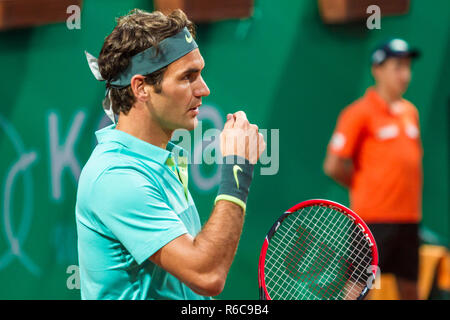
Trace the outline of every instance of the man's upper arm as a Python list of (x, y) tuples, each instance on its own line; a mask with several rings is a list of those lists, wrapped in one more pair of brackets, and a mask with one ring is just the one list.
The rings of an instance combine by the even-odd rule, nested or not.
[(328, 152), (333, 154), (341, 158), (352, 158), (357, 147), (365, 127), (365, 118), (364, 110), (358, 105), (351, 105), (343, 110), (339, 116), (335, 130), (328, 146)]
[(93, 191), (98, 199), (92, 205), (93, 210), (100, 220), (125, 247), (136, 260), (140, 264), (169, 242), (187, 232), (186, 228), (176, 213), (168, 206), (159, 189), (140, 173), (130, 168), (116, 168), (105, 171), (94, 185)]
[(344, 109), (339, 116), (335, 130), (328, 146), (328, 150), (324, 164), (324, 169), (325, 173), (341, 184), (347, 187), (350, 186), (353, 174), (353, 158), (358, 145), (364, 130), (365, 122), (364, 110), (358, 105), (354, 104)]

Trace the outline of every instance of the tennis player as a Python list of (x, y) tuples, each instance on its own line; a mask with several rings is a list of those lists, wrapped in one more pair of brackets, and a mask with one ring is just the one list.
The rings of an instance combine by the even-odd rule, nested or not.
[(413, 104), (402, 97), (409, 85), (411, 78), (411, 60), (419, 55), (418, 51), (410, 48), (407, 42), (402, 39), (391, 39), (378, 46), (372, 55), (372, 73), (375, 80), (375, 86), (368, 89), (363, 97), (344, 109), (340, 114), (335, 131), (329, 144), (324, 166), (325, 173), (344, 186), (349, 188), (351, 207), (367, 223), (375, 238), (378, 245), (380, 269), (382, 273), (390, 273), (396, 276), (401, 299), (417, 299), (418, 253), (419, 242), (418, 227), (421, 217), (422, 181), (422, 150), (419, 132), (419, 118), (417, 109)]
[(115, 123), (96, 132), (98, 143), (81, 173), (77, 192), (76, 215), (81, 286), (81, 298), (86, 299), (209, 299), (222, 291), (237, 248), (243, 225), (247, 197), (253, 174), (253, 167), (266, 146), (256, 125), (250, 124), (244, 111), (228, 114), (220, 142), (224, 163), (221, 167), (221, 180), (217, 197), (209, 219), (202, 228), (196, 207), (188, 189), (187, 152), (169, 141), (175, 129), (193, 130), (198, 122), (197, 116), (203, 99), (211, 93), (201, 75), (205, 63), (194, 39), (194, 26), (180, 9), (169, 15), (135, 10), (118, 20), (118, 24), (104, 42), (98, 60), (87, 53), (88, 62), (97, 80), (106, 80), (107, 92), (102, 106)]

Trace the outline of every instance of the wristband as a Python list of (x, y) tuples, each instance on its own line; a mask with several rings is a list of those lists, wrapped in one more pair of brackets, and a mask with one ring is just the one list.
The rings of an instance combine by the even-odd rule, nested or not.
[(229, 156), (223, 157), (223, 163), (221, 169), (221, 181), (219, 187), (218, 194), (215, 200), (215, 203), (220, 200), (226, 200), (235, 203), (242, 207), (245, 213), (246, 207), (246, 203), (253, 174), (254, 165), (252, 164), (246, 159), (242, 157), (233, 155), (234, 156)]

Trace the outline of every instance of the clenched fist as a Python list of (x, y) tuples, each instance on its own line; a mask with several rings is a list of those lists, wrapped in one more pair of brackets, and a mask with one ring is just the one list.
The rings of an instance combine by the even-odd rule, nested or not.
[(227, 115), (227, 120), (224, 126), (224, 129), (220, 135), (221, 143), (221, 150), (223, 157), (234, 155), (242, 157), (248, 160), (252, 164), (256, 164), (263, 151), (265, 150), (266, 146), (263, 135), (257, 131), (259, 126), (249, 123), (246, 114), (242, 111), (235, 112), (237, 113)]

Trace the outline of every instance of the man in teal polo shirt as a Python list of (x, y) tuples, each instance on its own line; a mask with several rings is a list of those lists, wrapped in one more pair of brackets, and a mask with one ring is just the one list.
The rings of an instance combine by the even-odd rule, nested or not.
[(107, 93), (102, 105), (114, 124), (96, 132), (98, 143), (81, 173), (77, 192), (76, 215), (82, 299), (207, 299), (221, 292), (237, 248), (243, 224), (246, 203), (254, 165), (265, 148), (265, 143), (256, 126), (249, 123), (244, 112), (240, 111), (229, 115), (221, 135), (221, 150), (223, 157), (222, 176), (218, 194), (210, 217), (203, 227), (188, 188), (186, 151), (169, 142), (175, 129), (193, 130), (198, 122), (197, 117), (202, 98), (210, 93), (201, 75), (204, 62), (193, 37), (193, 25), (179, 9), (167, 16), (159, 12), (149, 13), (137, 10), (118, 20), (118, 25), (106, 39), (98, 60), (87, 53), (89, 65), (96, 78), (107, 82)]

